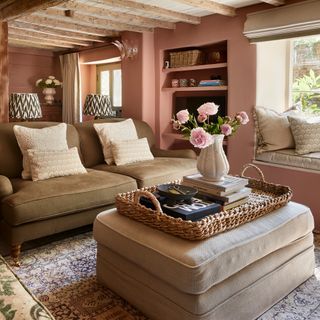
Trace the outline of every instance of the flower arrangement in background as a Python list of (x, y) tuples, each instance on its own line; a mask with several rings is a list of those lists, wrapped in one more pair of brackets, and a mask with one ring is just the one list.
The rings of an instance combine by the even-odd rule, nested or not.
[(213, 135), (220, 134), (227, 136), (234, 134), (241, 125), (245, 125), (249, 122), (249, 118), (246, 112), (242, 111), (237, 113), (234, 118), (227, 116), (224, 117), (218, 116), (216, 121), (211, 121), (210, 117), (218, 113), (219, 106), (212, 102), (207, 102), (197, 109), (198, 113), (197, 117), (189, 112), (187, 109), (179, 111), (172, 120), (174, 129), (180, 131), (187, 138), (188, 138), (192, 145), (198, 148), (205, 148), (214, 142)]
[(53, 76), (50, 76), (46, 79), (38, 79), (36, 82), (36, 86), (42, 88), (55, 88), (61, 86), (62, 86), (62, 82), (57, 79)]

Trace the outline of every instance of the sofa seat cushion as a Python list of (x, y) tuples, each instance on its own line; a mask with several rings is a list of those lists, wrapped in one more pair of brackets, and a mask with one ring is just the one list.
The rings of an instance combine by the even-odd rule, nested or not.
[(278, 164), (286, 166), (302, 168), (305, 169), (320, 170), (320, 152), (316, 152), (303, 155), (299, 155), (295, 154), (295, 149), (282, 149), (284, 150), (271, 151), (256, 155), (256, 160), (272, 163)]
[(254, 262), (276, 251), (305, 236), (313, 230), (313, 217), (309, 208), (296, 203), (290, 202), (285, 206), (251, 222), (229, 231), (201, 241), (188, 241), (149, 227), (119, 214), (113, 209), (100, 213), (97, 217), (94, 224), (94, 236), (98, 243), (121, 255), (147, 272), (170, 284), (180, 291), (191, 294), (200, 294), (233, 275)]
[(1, 206), (1, 212), (2, 216), (7, 223), (15, 226), (30, 222), (42, 220), (100, 207), (114, 203), (116, 194), (129, 191), (137, 188), (135, 180), (129, 177), (117, 174), (89, 169), (87, 174), (82, 174), (64, 177), (59, 177), (41, 181), (28, 181), (20, 179), (11, 179), (14, 193), (2, 199)]
[(191, 174), (197, 172), (196, 165), (196, 160), (192, 159), (178, 158), (172, 158), (158, 157), (152, 160), (143, 161), (126, 165), (119, 165), (121, 166), (103, 164), (93, 167), (94, 169), (117, 173), (132, 177), (132, 178), (136, 179), (139, 188), (158, 184), (172, 181), (177, 179), (181, 179), (185, 175)]

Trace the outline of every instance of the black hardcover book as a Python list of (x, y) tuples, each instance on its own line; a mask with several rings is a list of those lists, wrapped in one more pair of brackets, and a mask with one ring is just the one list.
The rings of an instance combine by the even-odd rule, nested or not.
[[(192, 198), (191, 201), (183, 201), (176, 203), (172, 203), (172, 199), (171, 201), (164, 197), (160, 196), (156, 193), (154, 193), (160, 203), (162, 209), (164, 213), (173, 217), (178, 218), (185, 220), (197, 221), (209, 215), (217, 213), (221, 211), (222, 206), (219, 204), (211, 201), (205, 200), (195, 197)], [(140, 199), (140, 204), (152, 209), (155, 209), (151, 201), (148, 198), (142, 197)]]

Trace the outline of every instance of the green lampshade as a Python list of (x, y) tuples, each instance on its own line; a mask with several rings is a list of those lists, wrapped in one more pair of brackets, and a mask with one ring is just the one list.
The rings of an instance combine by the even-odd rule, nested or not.
[(9, 114), (10, 118), (23, 119), (25, 120), (30, 119), (36, 119), (42, 117), (42, 113), (38, 96), (36, 93), (11, 93), (9, 101)]

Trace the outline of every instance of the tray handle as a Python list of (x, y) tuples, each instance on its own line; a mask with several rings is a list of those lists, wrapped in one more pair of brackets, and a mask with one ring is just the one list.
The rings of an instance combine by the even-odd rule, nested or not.
[(145, 190), (138, 190), (140, 191), (136, 191), (134, 197), (134, 203), (137, 204), (139, 203), (141, 196), (143, 196), (151, 200), (152, 203), (155, 207), (155, 209), (157, 213), (158, 216), (158, 214), (163, 212), (160, 204), (156, 197), (150, 192)]
[(240, 176), (243, 177), (247, 177), (245, 176), (244, 175), (245, 171), (249, 168), (255, 168), (258, 173), (260, 177), (260, 180), (264, 182), (265, 182), (265, 178), (263, 173), (261, 169), (255, 165), (250, 163), (245, 165), (244, 165)]

